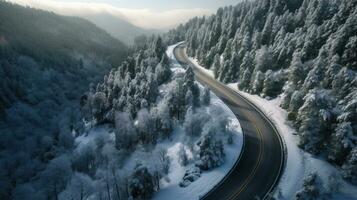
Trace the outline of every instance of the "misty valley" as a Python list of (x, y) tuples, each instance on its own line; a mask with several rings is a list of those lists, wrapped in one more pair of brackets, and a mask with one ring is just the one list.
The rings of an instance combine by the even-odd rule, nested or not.
[(349, 0), (272, 0), (224, 1), (190, 2), (149, 2), (154, 9), (141, 0), (120, 2), (44, 1), (0, 0), (0, 200), (180, 200), (217, 199), (228, 200), (273, 199), (282, 200), (357, 199), (357, 2)]

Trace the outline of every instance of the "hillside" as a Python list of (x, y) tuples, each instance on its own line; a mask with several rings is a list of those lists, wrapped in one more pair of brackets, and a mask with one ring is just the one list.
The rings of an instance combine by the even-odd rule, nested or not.
[(146, 35), (148, 36), (155, 33), (155, 34), (160, 32), (159, 31), (143, 29), (132, 24), (125, 20), (107, 13), (101, 13), (97, 14), (87, 15), (83, 16), (83, 18), (87, 19), (112, 35), (112, 36), (128, 45), (133, 45), (134, 43), (134, 39), (139, 36)]
[[(13, 91), (8, 91), (3, 87), (0, 103), (2, 110), (12, 105), (12, 103), (19, 99), (26, 101), (31, 101), (26, 95), (29, 89), (30, 84), (25, 84), (27, 80), (44, 73), (48, 73), (57, 76), (53, 72), (58, 72), (66, 78), (71, 78), (66, 84), (62, 84), (61, 87), (67, 87), (65, 86), (80, 77), (87, 86), (90, 80), (85, 80), (86, 75), (97, 73), (103, 74), (111, 68), (111, 65), (118, 65), (128, 51), (126, 46), (89, 22), (79, 18), (65, 17), (39, 10), (27, 8), (3, 2), (0, 2), (0, 36), (1, 40), (0, 47), (2, 76), (4, 76), (1, 80), (3, 86), (12, 86)], [(71, 91), (65, 89), (66, 93)], [(7, 82), (8, 79), (14, 82)], [(41, 85), (34, 84), (35, 87)]]
[(357, 185), (357, 165), (356, 161), (357, 143), (356, 137), (357, 129), (357, 55), (355, 50), (357, 46), (357, 1), (310, 0), (284, 1), (280, 0), (244, 1), (233, 7), (220, 8), (215, 15), (204, 18), (195, 18), (171, 31), (166, 36), (167, 42), (174, 43), (183, 40), (187, 41), (187, 50), (189, 55), (197, 58), (202, 65), (213, 71), (216, 78), (225, 83), (237, 83), (238, 89), (270, 99), (281, 95), (283, 99), (281, 106), (289, 112), (289, 118), (297, 129), (300, 140), (299, 146), (306, 151), (326, 159), (340, 168), (345, 179)]
[(0, 176), (0, 199), (9, 199), (17, 184), (25, 183), (37, 176), (46, 164), (64, 149), (73, 146), (73, 133), (81, 129), (82, 125), (78, 123), (80, 118), (79, 105), (80, 97), (89, 87), (89, 83), (96, 83), (115, 66), (118, 66), (129, 52), (128, 48), (122, 43), (112, 37), (107, 33), (86, 20), (74, 17), (66, 17), (40, 10), (28, 8), (5, 2), (0, 0), (0, 136), (0, 164), (2, 172)]
[[(239, 124), (233, 113), (227, 113), (228, 108), (206, 88), (201, 87), (195, 82), (193, 68), (173, 70), (161, 38), (153, 36), (144, 41), (142, 48), (126, 57), (116, 68), (109, 69), (115, 63), (111, 56), (116, 52), (99, 45), (106, 44), (106, 37), (113, 47), (125, 47), (115, 40), (82, 24), (88, 22), (75, 18), (65, 18), (66, 24), (62, 24), (63, 17), (49, 13), (4, 3), (3, 6), (19, 18), (15, 21), (27, 24), (26, 30), (19, 27), (16, 35), (4, 34), (3, 51), (7, 57), (2, 57), (2, 89), (1, 98), (6, 102), (3, 119), (0, 123), (0, 199), (66, 200), (71, 199), (149, 199), (161, 191), (171, 192), (174, 185), (177, 192), (184, 188), (192, 190), (195, 184), (207, 182), (214, 183), (226, 173), (212, 176), (211, 170), (221, 167), (227, 172), (239, 155), (237, 148), (242, 146), (242, 137)], [(44, 27), (34, 22), (38, 20), (48, 21), (52, 17), (53, 26), (47, 23)], [(41, 49), (24, 37), (23, 32), (31, 34), (31, 40), (37, 41)], [(91, 36), (99, 34), (98, 40), (92, 40)], [(209, 188), (204, 183), (200, 190)], [(77, 20), (74, 28), (71, 19)], [(26, 18), (22, 13), (31, 12)], [(81, 26), (88, 34), (82, 34)], [(101, 48), (94, 49), (96, 43)], [(40, 14), (41, 18), (32, 18)], [(33, 54), (28, 48), (34, 48)], [(72, 36), (72, 28), (76, 31)]]

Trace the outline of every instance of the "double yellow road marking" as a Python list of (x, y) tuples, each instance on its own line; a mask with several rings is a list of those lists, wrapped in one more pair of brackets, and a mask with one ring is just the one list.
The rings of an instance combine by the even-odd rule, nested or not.
[(259, 128), (254, 124), (253, 125), (258, 133), (259, 135), (259, 151), (258, 160), (255, 165), (253, 171), (249, 174), (248, 178), (244, 181), (243, 185), (239, 188), (238, 192), (231, 195), (229, 199), (232, 200), (236, 199), (240, 194), (246, 187), (250, 182), (255, 175), (260, 164), (262, 159), (262, 155), (264, 146), (264, 143), (262, 141), (262, 136), (263, 136)]
[[(251, 123), (254, 127), (259, 136), (259, 151), (258, 160), (255, 164), (253, 169), (246, 180), (245, 180), (243, 184), (236, 193), (233, 194), (227, 199), (232, 200), (233, 200), (237, 198), (240, 194), (247, 186), (255, 175), (260, 165), (262, 160), (262, 156), (264, 149), (264, 144), (262, 140), (263, 136), (259, 128), (254, 124), (250, 121)], [(223, 86), (224, 89), (220, 91), (223, 92), (224, 92), (226, 96), (227, 97), (232, 101), (234, 102), (235, 100), (233, 96), (228, 92), (225, 92), (224, 88)], [(215, 85), (210, 85), (218, 89), (219, 85), (219, 84), (217, 86)], [(204, 81), (204, 78), (200, 77), (200, 79)], [(199, 70), (199, 75), (201, 75), (200, 72)], [(204, 75), (203, 77), (205, 77)]]
[[(260, 166), (262, 159), (262, 157), (264, 150), (263, 135), (258, 127), (250, 121), (251, 123), (255, 128), (259, 136), (259, 152), (258, 159), (254, 166), (253, 171), (251, 171), (248, 177), (244, 181), (241, 187), (239, 188), (238, 188), (237, 192), (233, 194), (227, 199), (232, 200), (233, 200), (237, 198), (247, 186), (249, 184), (256, 174), (259, 166)], [(234, 102), (234, 98), (231, 94), (231, 93), (226, 91), (227, 87), (226, 87), (222, 84), (218, 83), (217, 85), (213, 84), (208, 84), (207, 82), (207, 78), (210, 79), (215, 80), (209, 76), (208, 76), (194, 66), (195, 74), (199, 79), (212, 87), (214, 87), (217, 91), (220, 88), (224, 90), (221, 90), (221, 93), (224, 93), (226, 97), (227, 97)], [(185, 53), (184, 56), (182, 57), (186, 57)]]

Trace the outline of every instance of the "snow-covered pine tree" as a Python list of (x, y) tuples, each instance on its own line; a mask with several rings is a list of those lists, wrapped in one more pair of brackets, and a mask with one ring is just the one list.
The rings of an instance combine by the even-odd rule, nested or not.
[(156, 37), (156, 38), (153, 44), (154, 53), (156, 54), (156, 57), (161, 58), (162, 58), (162, 57), (165, 53), (165, 49), (166, 49), (164, 45), (161, 37), (160, 36)]
[(294, 53), (293, 58), (290, 65), (289, 69), (288, 80), (289, 81), (293, 84), (298, 86), (298, 85), (302, 84), (300, 83), (303, 79), (304, 81), (304, 67), (301, 60), (301, 53), (298, 51)]
[(179, 161), (180, 165), (185, 166), (187, 165), (189, 161), (188, 156), (185, 149), (183, 145), (180, 145), (180, 148), (178, 152)]
[(253, 79), (252, 93), (255, 94), (260, 94), (262, 92), (264, 83), (265, 75), (265, 74), (260, 71), (256, 71), (258, 72), (255, 72), (255, 75)]
[(191, 67), (187, 67), (186, 71), (184, 75), (184, 84), (185, 90), (187, 90), (191, 89), (194, 85), (194, 80), (195, 82), (193, 68)]
[(354, 184), (356, 184), (357, 182), (357, 162), (357, 147), (355, 146), (352, 150), (348, 156), (347, 160), (343, 166), (342, 167), (342, 173), (344, 177), (345, 178), (350, 181)]
[[(333, 100), (329, 112), (322, 108), (322, 113), (333, 113), (331, 120), (323, 126), (317, 126), (319, 130), (326, 133), (322, 140), (323, 146), (330, 144), (333, 137), (328, 136), (338, 130), (335, 128), (344, 122), (350, 122), (355, 133), (357, 121), (353, 120), (344, 121), (336, 120), (340, 115), (349, 119), (354, 115), (352, 111), (345, 112), (340, 110), (352, 102), (344, 99), (356, 90), (356, 50), (357, 42), (356, 36), (357, 28), (356, 24), (357, 4), (353, 1), (346, 0), (338, 1), (333, 0), (313, 1), (303, 0), (291, 1), (257, 0), (241, 2), (236, 6), (219, 9), (216, 14), (210, 17), (196, 18), (170, 32), (174, 37), (187, 41), (187, 50), (192, 57), (196, 57), (200, 63), (213, 70), (215, 77), (224, 82), (237, 81), (240, 90), (258, 93), (264, 96), (276, 97), (282, 92), (281, 88), (285, 86), (282, 107), (289, 111), (289, 119), (298, 124), (301, 118), (308, 119), (308, 115), (304, 117), (299, 116), (298, 109), (304, 105), (310, 90), (327, 90)], [(259, 81), (254, 83), (257, 71), (264, 73), (269, 70), (273, 71), (266, 78), (266, 90), (262, 92), (258, 92)], [(280, 71), (282, 79), (278, 85), (275, 81), (275, 74)], [(311, 124), (315, 123), (314, 115), (311, 115)], [(328, 151), (325, 147), (320, 151)], [(315, 140), (308, 137), (307, 140)]]
[(204, 87), (203, 93), (201, 95), (201, 99), (202, 105), (207, 106), (210, 104), (210, 89), (208, 87)]
[(115, 145), (117, 149), (124, 149), (129, 150), (133, 148), (136, 144), (138, 139), (137, 133), (136, 132), (131, 118), (129, 114), (127, 113), (121, 113), (117, 112), (115, 116)]
[(135, 167), (133, 172), (129, 179), (128, 184), (128, 191), (130, 195), (131, 198), (135, 200), (144, 199), (150, 199), (152, 196), (154, 192), (153, 176), (150, 173), (147, 167), (140, 163), (138, 163)]
[(323, 145), (327, 137), (329, 137), (331, 133), (328, 126), (329, 122), (333, 119), (333, 113), (331, 108), (332, 102), (331, 98), (327, 91), (323, 90), (313, 89), (304, 97), (304, 103), (298, 112), (297, 118), (297, 122), (299, 127), (300, 141), (299, 145), (308, 152), (317, 153), (323, 149)]
[(288, 114), (288, 119), (291, 120), (295, 120), (299, 109), (303, 104), (304, 102), (303, 97), (304, 99), (303, 93), (300, 91), (297, 90), (293, 92), (291, 97), (288, 109), (289, 113)]
[(143, 144), (156, 144), (158, 136), (158, 134), (155, 129), (154, 119), (152, 119), (150, 114), (148, 110), (147, 109), (143, 109), (138, 112), (137, 117), (136, 126), (139, 139)]
[(191, 90), (188, 90), (185, 97), (185, 103), (188, 109), (190, 106), (191, 108), (194, 106), (194, 102), (193, 95)]
[(259, 70), (265, 73), (267, 70), (272, 68), (273, 61), (272, 60), (272, 56), (269, 47), (263, 46), (261, 46), (263, 47), (256, 52), (255, 61), (256, 64), (255, 69), (258, 70)]
[(350, 122), (343, 122), (337, 126), (331, 137), (330, 143), (327, 148), (328, 148), (327, 153), (328, 151), (328, 159), (329, 159), (339, 164), (342, 164), (345, 160), (348, 155), (348, 154), (354, 146), (353, 135), (353, 130)]
[(169, 138), (173, 127), (172, 117), (170, 115), (170, 109), (167, 103), (165, 102), (159, 104), (157, 109), (158, 109), (157, 113), (159, 122), (158, 128), (162, 138)]
[(200, 160), (196, 162), (196, 164), (200, 169), (204, 170), (208, 170), (219, 166), (223, 164), (224, 162), (225, 155), (224, 150), (224, 145), (222, 141), (218, 139), (215, 135), (215, 129), (213, 126), (207, 125), (206, 130), (200, 141), (198, 142), (199, 150), (198, 154), (199, 159)]
[(171, 74), (171, 72), (168, 57), (164, 54), (159, 64), (156, 68), (156, 72), (155, 72), (157, 79), (158, 84), (160, 85), (162, 84), (170, 78)]
[(318, 176), (315, 174), (309, 174), (304, 180), (303, 186), (301, 190), (297, 192), (295, 196), (295, 200), (313, 200), (318, 199), (319, 196), (321, 196), (320, 188), (318, 187), (322, 187), (318, 184), (320, 184), (318, 181)]
[(186, 135), (188, 135), (192, 139), (193, 137), (197, 137), (201, 135), (202, 129), (205, 123), (207, 122), (208, 118), (207, 114), (204, 112), (195, 112), (193, 108), (191, 107), (190, 106), (187, 110), (185, 118), (183, 125)]
[(284, 76), (282, 72), (282, 71), (273, 72), (270, 70), (269, 70), (265, 73), (265, 77), (263, 87), (263, 95), (269, 97), (275, 97), (279, 94), (281, 93), (284, 81), (283, 76)]
[(221, 68), (220, 59), (219, 55), (217, 53), (214, 57), (214, 60), (212, 65), (211, 68), (212, 69), (214, 73), (214, 77), (217, 78), (218, 78), (220, 69)]

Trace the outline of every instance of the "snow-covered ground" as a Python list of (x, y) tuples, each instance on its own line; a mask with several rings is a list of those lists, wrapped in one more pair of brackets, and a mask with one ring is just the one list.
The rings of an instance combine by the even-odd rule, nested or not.
[(315, 173), (316, 172), (323, 181), (325, 189), (329, 189), (330, 185), (335, 184), (339, 185), (339, 188), (332, 188), (337, 190), (330, 192), (334, 193), (334, 199), (357, 199), (357, 187), (350, 185), (341, 178), (337, 169), (329, 163), (302, 150), (297, 145), (299, 137), (293, 134), (297, 132), (291, 125), (287, 119), (287, 112), (280, 107), (280, 97), (272, 100), (267, 100), (256, 95), (253, 95), (237, 90), (237, 84), (228, 84), (228, 86), (243, 95), (257, 106), (270, 118), (277, 128), (284, 140), (287, 148), (287, 158), (286, 167), (278, 185), (275, 194), (277, 198), (287, 200), (292, 199), (297, 191), (301, 189), (304, 177), (311, 173)]
[[(229, 131), (233, 133), (233, 144), (227, 144), (227, 135), (220, 135), (224, 145), (225, 161), (223, 165), (212, 170), (202, 172), (201, 177), (184, 188), (179, 186), (186, 171), (195, 164), (193, 159), (193, 154), (187, 144), (187, 137), (181, 124), (176, 124), (172, 133), (170, 139), (162, 140), (157, 143), (154, 147), (146, 147), (139, 145), (136, 147), (135, 151), (125, 156), (113, 153), (115, 149), (115, 137), (114, 128), (108, 125), (104, 125), (93, 127), (88, 123), (88, 133), (76, 137), (75, 142), (76, 147), (75, 151), (80, 152), (85, 152), (93, 150), (101, 141), (105, 143), (105, 147), (103, 147), (104, 154), (108, 156), (108, 159), (114, 160), (120, 168), (116, 173), (120, 177), (131, 174), (138, 162), (148, 167), (149, 171), (153, 172), (160, 167), (160, 151), (166, 151), (170, 161), (169, 173), (160, 180), (160, 190), (154, 194), (153, 200), (177, 200), (181, 199), (190, 200), (197, 200), (201, 196), (208, 192), (221, 181), (232, 168), (238, 159), (243, 145), (243, 137), (242, 130), (238, 121), (233, 113), (218, 97), (211, 93), (210, 106), (198, 108), (209, 114), (220, 108), (229, 121), (228, 126)], [(182, 76), (185, 71), (173, 56), (173, 50), (175, 46), (169, 46), (167, 53), (172, 63), (172, 69), (174, 76)], [(179, 151), (183, 146), (190, 160), (193, 160), (186, 166), (181, 166), (179, 162)], [(163, 97), (172, 83), (167, 83), (158, 88)]]
[(166, 53), (169, 58), (171, 65), (171, 69), (175, 77), (176, 76), (180, 74), (183, 74), (186, 70), (183, 68), (182, 67), (176, 59), (174, 53), (174, 49), (179, 45), (185, 42), (179, 42), (179, 43), (167, 47)]
[(214, 75), (213, 71), (205, 68), (201, 66), (198, 62), (198, 60), (190, 57), (191, 58), (189, 58), (192, 63), (196, 65), (194, 66), (196, 66), (202, 71), (209, 75), (209, 76), (214, 77)]
[[(333, 166), (327, 162), (304, 151), (297, 147), (298, 141), (298, 136), (294, 135), (296, 131), (287, 119), (287, 112), (280, 107), (280, 97), (272, 100), (267, 100), (256, 95), (252, 95), (238, 90), (237, 83), (228, 84), (228, 86), (237, 92), (243, 95), (257, 106), (270, 118), (277, 128), (283, 139), (287, 148), (287, 160), (283, 174), (275, 191), (275, 197), (280, 200), (288, 200), (293, 199), (296, 192), (301, 189), (304, 177), (311, 173), (317, 173), (323, 182), (325, 190), (336, 190), (329, 192), (333, 193), (332, 199), (354, 200), (357, 199), (357, 187), (350, 184), (343, 180), (338, 170)], [(189, 58), (196, 66), (198, 68), (209, 76), (214, 77), (212, 70), (205, 69), (205, 68), (198, 64), (197, 59), (193, 58)]]
[[(190, 200), (196, 200), (207, 193), (222, 180), (229, 172), (232, 169), (240, 155), (243, 143), (243, 134), (239, 122), (231, 110), (215, 95), (211, 92), (211, 105), (220, 106), (227, 114), (230, 121), (229, 125), (229, 129), (234, 132), (234, 143), (231, 145), (225, 145), (225, 163), (221, 166), (212, 170), (203, 172), (200, 178), (185, 188), (179, 187), (179, 183), (184, 175), (185, 171), (189, 166), (183, 167), (178, 163), (178, 151), (182, 140), (179, 138), (174, 138), (170, 144), (167, 144), (168, 155), (170, 156), (171, 160), (170, 172), (169, 172), (167, 180), (162, 180), (162, 185), (160, 190), (155, 195), (152, 199), (159, 200), (183, 200), (181, 199)], [(173, 54), (173, 49), (181, 43), (176, 44), (168, 47), (166, 52), (172, 64), (172, 70), (175, 75), (186, 72), (177, 61)], [(174, 135), (179, 136), (183, 129), (179, 130), (176, 130)]]

